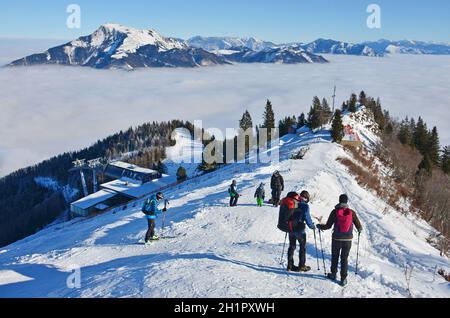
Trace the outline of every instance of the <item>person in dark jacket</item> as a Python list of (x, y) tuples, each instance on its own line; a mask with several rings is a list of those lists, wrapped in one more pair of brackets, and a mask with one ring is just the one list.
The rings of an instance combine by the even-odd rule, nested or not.
[[(295, 198), (296, 203), (294, 206), (294, 210), (291, 217), (288, 222), (290, 230), (289, 235), (288, 264), (288, 271), (301, 272), (307, 272), (311, 270), (312, 267), (306, 266), (306, 244), (307, 240), (306, 233), (306, 224), (310, 229), (314, 230), (315, 226), (311, 218), (309, 204), (310, 196), (307, 191), (303, 191), (300, 195)], [(294, 253), (296, 249), (296, 243), (299, 242), (299, 265), (297, 268), (294, 264)]]
[(237, 206), (237, 203), (240, 196), (237, 190), (237, 184), (236, 180), (233, 180), (231, 185), (228, 191), (230, 198), (230, 207), (234, 207)]
[(339, 203), (331, 213), (326, 224), (317, 226), (318, 229), (324, 231), (333, 228), (332, 243), (332, 256), (331, 273), (328, 274), (328, 278), (332, 280), (336, 280), (337, 270), (338, 272), (339, 255), (341, 260), (341, 266), (340, 270), (341, 278), (341, 285), (347, 285), (348, 267), (348, 257), (351, 249), (353, 237), (353, 224), (361, 234), (362, 226), (355, 211), (348, 208), (348, 196), (344, 194), (339, 197)]
[(262, 207), (264, 202), (265, 196), (265, 188), (264, 190), (265, 184), (263, 183), (261, 183), (259, 187), (256, 190), (254, 197), (255, 197), (257, 201), (257, 205), (260, 207)]
[(275, 207), (278, 207), (280, 201), (281, 195), (284, 190), (284, 180), (279, 171), (275, 171), (271, 179), (272, 198), (272, 202)]
[(158, 207), (158, 203), (165, 198), (161, 192), (159, 192), (150, 197), (145, 201), (142, 209), (146, 216), (148, 224), (148, 229), (146, 233), (145, 240), (146, 245), (147, 244), (160, 238), (155, 234), (154, 228), (155, 230), (155, 223), (157, 216), (163, 212), (168, 211), (164, 207), (161, 211)]

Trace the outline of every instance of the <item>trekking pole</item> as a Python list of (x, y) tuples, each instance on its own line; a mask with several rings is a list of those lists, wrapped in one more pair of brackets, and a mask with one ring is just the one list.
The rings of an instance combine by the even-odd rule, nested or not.
[(319, 228), (319, 237), (321, 248), (322, 257), (323, 263), (324, 268), (325, 276), (327, 276), (327, 274), (325, 262), (324, 252), (323, 247), (321, 234), (321, 230)]
[(283, 263), (283, 260), (285, 248), (286, 243), (287, 239), (287, 237), (288, 233), (286, 233), (284, 242), (283, 247), (283, 249), (280, 261), (280, 265), (284, 264)]
[(320, 270), (320, 265), (318, 253), (317, 243), (316, 234), (316, 229), (314, 229), (314, 238), (315, 242), (316, 256), (317, 263), (318, 267), (319, 272)]
[(167, 206), (169, 203), (168, 199), (167, 201), (166, 199), (164, 203), (164, 208), (165, 212), (163, 213), (162, 228), (161, 232), (163, 233), (164, 231), (165, 226), (165, 222), (167, 210)]
[(360, 239), (361, 234), (359, 231), (358, 236), (357, 251), (356, 266), (355, 275), (358, 275), (358, 267), (359, 255)]

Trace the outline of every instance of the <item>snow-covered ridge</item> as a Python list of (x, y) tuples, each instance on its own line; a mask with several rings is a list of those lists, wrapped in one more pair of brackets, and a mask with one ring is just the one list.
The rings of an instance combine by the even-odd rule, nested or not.
[[(413, 215), (403, 215), (391, 207), (381, 198), (361, 186), (336, 159), (350, 156), (340, 145), (331, 143), (329, 131), (302, 130), (300, 134), (285, 135), (275, 147), (280, 152), (280, 162), (276, 164), (231, 164), (220, 170), (184, 183), (165, 193), (170, 202), (164, 234), (175, 238), (157, 242), (147, 248), (134, 244), (145, 235), (146, 223), (138, 206), (115, 214), (109, 213), (87, 220), (76, 220), (49, 228), (0, 250), (0, 297), (221, 297), (345, 297), (450, 297), (448, 285), (435, 271), (440, 268), (448, 269), (450, 262), (448, 258), (440, 257), (439, 252), (426, 241), (434, 229)], [(286, 273), (279, 260), (283, 246), (284, 234), (276, 229), (279, 211), (268, 205), (257, 208), (253, 197), (256, 187), (262, 182), (269, 184), (273, 170), (279, 170), (285, 179), (286, 191), (299, 191), (306, 189), (312, 194), (311, 211), (315, 223), (327, 218), (341, 192), (349, 195), (351, 207), (356, 210), (364, 228), (360, 244), (359, 275), (353, 275), (356, 256), (356, 241), (351, 252), (349, 284), (345, 289), (324, 278), (323, 269), (317, 270), (313, 234), (308, 230), (307, 263), (313, 267), (311, 273), (301, 274)], [(377, 139), (370, 117), (362, 109), (351, 117), (346, 113), (343, 121), (353, 124), (359, 134), (368, 136), (368, 140)], [(241, 196), (239, 206), (235, 208), (228, 207), (227, 189), (232, 179), (237, 181)], [(81, 288), (73, 289), (67, 287), (66, 282), (75, 265), (81, 269)], [(326, 266), (330, 266), (331, 233), (326, 231), (322, 237)], [(290, 160), (290, 155), (305, 147), (310, 149), (303, 160)], [(172, 149), (175, 154), (188, 144), (187, 134), (179, 133), (181, 145)], [(410, 284), (405, 276), (405, 269), (412, 270)], [(157, 219), (157, 230), (161, 231), (161, 219)]]
[(35, 54), (13, 62), (8, 66), (17, 66), (47, 64), (52, 64), (86, 66), (103, 69), (108, 68), (119, 68), (128, 70), (137, 68), (158, 67), (195, 67), (207, 65), (228, 64), (223, 58), (200, 49), (189, 47), (184, 41), (164, 37), (155, 30), (140, 30), (116, 24), (106, 24), (101, 26), (93, 33), (57, 47), (52, 48), (41, 54)]
[(128, 56), (128, 53), (135, 53), (141, 47), (147, 45), (156, 45), (160, 51), (165, 51), (173, 49), (183, 49), (188, 48), (186, 44), (170, 38), (166, 38), (162, 36), (156, 31), (151, 29), (147, 30), (140, 30), (116, 24), (105, 24), (95, 33), (104, 33), (98, 36), (101, 37), (116, 33), (122, 33), (127, 35), (122, 44), (115, 49), (115, 54), (111, 57), (118, 59)]

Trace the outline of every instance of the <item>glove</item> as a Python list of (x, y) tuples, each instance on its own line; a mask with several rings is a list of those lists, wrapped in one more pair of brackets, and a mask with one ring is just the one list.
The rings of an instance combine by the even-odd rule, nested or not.
[(320, 231), (322, 230), (322, 225), (318, 224), (317, 226), (316, 224), (316, 228)]
[(163, 208), (162, 211), (163, 212), (167, 212), (167, 208)]

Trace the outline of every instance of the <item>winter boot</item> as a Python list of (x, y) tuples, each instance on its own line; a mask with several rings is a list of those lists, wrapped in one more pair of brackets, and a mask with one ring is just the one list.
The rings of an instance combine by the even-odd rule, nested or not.
[(346, 278), (341, 280), (340, 285), (343, 287), (345, 287), (348, 283), (347, 279)]
[(328, 279), (335, 281), (336, 279), (336, 274), (330, 273), (328, 273), (327, 276)]
[(311, 268), (310, 266), (304, 266), (298, 269), (300, 270), (298, 271), (303, 272), (308, 272), (312, 269)]
[(296, 266), (292, 263), (288, 263), (287, 271), (290, 272), (299, 272), (299, 267)]

